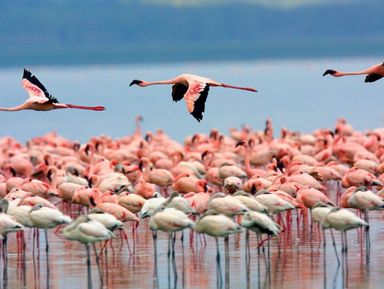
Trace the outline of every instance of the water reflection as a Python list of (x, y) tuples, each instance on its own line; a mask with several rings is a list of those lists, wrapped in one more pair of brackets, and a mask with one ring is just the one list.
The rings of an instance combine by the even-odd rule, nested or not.
[[(99, 244), (89, 248), (89, 263), (87, 259), (87, 250), (83, 245), (64, 240), (53, 232), (49, 232), (50, 247), (48, 252), (40, 252), (40, 248), (45, 248), (45, 235), (26, 230), (24, 235), (26, 249), (24, 254), (20, 249), (23, 245), (23, 241), (16, 241), (16, 235), (9, 234), (8, 242), (3, 240), (1, 262), (1, 288), (64, 288), (106, 288), (110, 289), (129, 288), (179, 288), (183, 289), (206, 288), (272, 288), (381, 288), (382, 275), (380, 261), (384, 255), (381, 241), (384, 237), (384, 232), (381, 225), (381, 213), (372, 213), (370, 230), (371, 246), (366, 247), (364, 230), (353, 230), (348, 232), (347, 243), (349, 248), (345, 248), (345, 236), (333, 233), (334, 243), (330, 231), (323, 235), (322, 230), (315, 226), (306, 230), (295, 224), (280, 235), (278, 239), (273, 238), (265, 242), (261, 248), (257, 248), (260, 241), (256, 235), (243, 233), (239, 236), (230, 236), (227, 243), (222, 239), (218, 239), (218, 248), (214, 238), (208, 237), (204, 240), (203, 236), (185, 231), (182, 239), (181, 233), (170, 236), (160, 231), (153, 235), (146, 223), (141, 223), (135, 236), (129, 235), (131, 244), (135, 243), (135, 254), (131, 255), (128, 246), (121, 247), (121, 239), (118, 238), (107, 244)], [(219, 252), (224, 254), (217, 256), (217, 247)]]

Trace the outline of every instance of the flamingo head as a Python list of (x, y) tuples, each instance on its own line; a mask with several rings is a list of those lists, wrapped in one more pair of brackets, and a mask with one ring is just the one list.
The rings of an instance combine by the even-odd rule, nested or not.
[(142, 80), (138, 80), (136, 79), (132, 81), (129, 86), (135, 85), (142, 86), (140, 85), (144, 82)]
[(35, 204), (32, 208), (30, 212), (36, 211), (44, 207), (44, 204), (40, 203), (36, 203), (38, 204)]
[(248, 144), (244, 141), (240, 141), (236, 143), (235, 147), (241, 146), (245, 146)]
[(332, 75), (332, 76), (336, 74), (337, 71), (331, 69), (327, 69), (323, 74), (323, 76), (328, 75), (328, 74)]

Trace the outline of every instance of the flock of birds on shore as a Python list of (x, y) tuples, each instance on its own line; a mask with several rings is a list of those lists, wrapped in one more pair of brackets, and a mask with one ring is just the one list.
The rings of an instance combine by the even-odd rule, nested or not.
[[(168, 232), (171, 240), (173, 233), (189, 228), (194, 232), (215, 237), (218, 245), (218, 238), (224, 237), (228, 249), (228, 236), (247, 230), (256, 233), (260, 247), (273, 236), (277, 236), (291, 227), (292, 211), (297, 210), (300, 226), (308, 226), (307, 215), (311, 210), (311, 220), (320, 224), (323, 229), (334, 229), (342, 232), (344, 241), (346, 231), (360, 227), (369, 228), (368, 211), (383, 209), (384, 155), (384, 129), (378, 129), (364, 133), (353, 129), (344, 119), (339, 119), (334, 130), (322, 128), (308, 135), (283, 129), (279, 138), (274, 138), (272, 123), (268, 118), (264, 131), (254, 131), (245, 125), (242, 129), (231, 129), (229, 136), (213, 129), (209, 135), (199, 133), (186, 138), (183, 146), (170, 138), (163, 132), (147, 133), (143, 138), (140, 127), (141, 117), (137, 117), (135, 134), (114, 140), (107, 136), (94, 137), (86, 143), (81, 145), (52, 133), (29, 140), (26, 146), (9, 137), (0, 138), (1, 157), (0, 172), (0, 233), (3, 240), (3, 253), (6, 257), (6, 240), (9, 233), (19, 231), (17, 237), (19, 251), (25, 250), (25, 240), (21, 232), (27, 228), (36, 228), (45, 230), (46, 250), (48, 254), (48, 239), (47, 230), (67, 225), (57, 230), (63, 237), (86, 245), (89, 260), (89, 245), (115, 238), (118, 229), (129, 247), (129, 241), (124, 230), (124, 223), (132, 222), (134, 230), (143, 223), (139, 220), (149, 216), (149, 227), (153, 232), (154, 243), (156, 252), (157, 231)], [(330, 184), (337, 184), (337, 194), (331, 195)], [(366, 250), (369, 255), (369, 230), (366, 230)], [(358, 209), (364, 213), (364, 219), (349, 209)], [(347, 250), (347, 243), (343, 241), (343, 252)], [(81, 212), (77, 217), (72, 215), (74, 211)], [(219, 245), (216, 259), (220, 261)], [(64, 213), (71, 212), (71, 217)]]
[[(169, 232), (169, 254), (174, 254), (174, 233), (189, 228), (193, 239), (194, 232), (215, 237), (217, 246), (217, 261), (220, 262), (218, 238), (223, 237), (228, 251), (228, 236), (246, 230), (248, 243), (249, 231), (256, 233), (259, 247), (290, 228), (294, 209), (298, 212), (298, 225), (307, 226), (307, 214), (311, 212), (311, 222), (316, 222), (324, 229), (334, 229), (342, 232), (342, 253), (347, 251), (346, 231), (364, 226), (367, 260), (370, 248), (368, 211), (384, 209), (384, 129), (378, 129), (364, 133), (355, 130), (343, 119), (338, 120), (335, 129), (318, 129), (310, 135), (282, 129), (280, 137), (275, 139), (271, 120), (267, 119), (264, 131), (255, 131), (246, 125), (241, 129), (231, 129), (229, 136), (212, 129), (210, 135), (198, 133), (186, 138), (183, 146), (170, 138), (163, 132), (147, 133), (143, 138), (140, 127), (141, 117), (137, 117), (135, 134), (114, 140), (107, 136), (94, 137), (82, 145), (52, 133), (29, 140), (25, 146), (10, 137), (0, 137), (0, 236), (3, 240), (3, 261), (6, 257), (7, 234), (17, 231), (18, 250), (25, 253), (25, 240), (23, 232), (26, 228), (43, 229), (48, 253), (49, 247), (47, 230), (55, 228), (65, 238), (85, 244), (90, 265), (89, 245), (104, 241), (102, 251), (118, 231), (133, 255), (123, 224), (131, 221), (134, 234), (142, 219), (149, 218), (149, 227), (153, 232), (156, 259), (157, 231)], [(202, 120), (209, 87), (221, 87), (255, 91), (255, 89), (229, 85), (191, 74), (183, 74), (173, 79), (153, 82), (133, 80), (130, 85), (147, 86), (157, 84), (172, 84), (172, 97), (175, 102), (185, 98), (188, 110), (198, 121)], [(25, 109), (40, 110), (71, 108), (101, 111), (106, 108), (100, 106), (92, 107), (60, 103), (30, 71), (24, 70), (22, 84), (30, 96), (26, 102), (14, 108), (0, 108), (4, 111), (17, 111)], [(384, 77), (384, 62), (362, 71), (348, 73), (328, 69), (325, 73), (337, 77), (346, 75), (367, 74), (365, 82), (372, 82)], [(331, 195), (330, 185), (336, 184), (337, 195)], [(365, 215), (352, 213), (351, 208), (358, 210)], [(74, 208), (78, 208), (79, 216), (73, 216)]]

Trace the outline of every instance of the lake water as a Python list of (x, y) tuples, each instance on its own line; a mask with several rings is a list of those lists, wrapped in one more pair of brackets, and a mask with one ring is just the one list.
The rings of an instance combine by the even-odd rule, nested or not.
[[(40, 233), (40, 253), (32, 251), (32, 233), (26, 230), (27, 249), (26, 254), (26, 270), (24, 275), (20, 257), (16, 254), (15, 235), (10, 234), (8, 250), (9, 259), (6, 273), (2, 262), (0, 274), (1, 288), (23, 288), (23, 276), (26, 276), (27, 288), (41, 289), (46, 288), (74, 289), (85, 288), (105, 288), (112, 289), (135, 288), (170, 288), (174, 289), (227, 288), (247, 289), (298, 288), (326, 289), (341, 288), (382, 288), (383, 268), (380, 263), (384, 256), (382, 242), (384, 231), (382, 213), (370, 212), (371, 248), (370, 263), (366, 262), (364, 241), (357, 229), (348, 232), (348, 249), (347, 260), (338, 264), (331, 241), (330, 232), (326, 232), (326, 247), (324, 251), (319, 230), (315, 227), (311, 233), (309, 225), (301, 225), (298, 232), (296, 222), (296, 212), (293, 216), (292, 229), (281, 233), (279, 241), (273, 238), (270, 243), (270, 262), (267, 261), (267, 251), (258, 254), (256, 237), (252, 234), (250, 238), (250, 260), (247, 261), (245, 250), (245, 233), (229, 237), (229, 263), (225, 266), (223, 239), (220, 240), (222, 285), (217, 284), (216, 244), (213, 238), (207, 237), (206, 247), (198, 237), (190, 243), (189, 232), (185, 231), (184, 243), (180, 242), (180, 233), (177, 234), (175, 261), (167, 256), (168, 236), (164, 233), (159, 233), (158, 240), (157, 266), (155, 266), (152, 236), (146, 221), (140, 223), (136, 240), (135, 254), (130, 256), (126, 246), (120, 247), (121, 239), (113, 240), (114, 252), (108, 245), (108, 252), (103, 254), (101, 261), (103, 281), (100, 280), (94, 256), (92, 253), (92, 281), (88, 284), (87, 279), (86, 252), (83, 245), (65, 240), (51, 231), (49, 235), (50, 249), (48, 264), (46, 258), (44, 236)], [(335, 232), (336, 242), (339, 258), (341, 259), (340, 233)], [(125, 225), (129, 235), (131, 247), (133, 243), (129, 225)], [(278, 249), (278, 241), (280, 248), (280, 255)]]
[[(276, 130), (282, 127), (308, 132), (321, 127), (332, 127), (338, 117), (346, 117), (356, 129), (364, 130), (384, 126), (384, 115), (381, 109), (383, 81), (369, 84), (364, 83), (364, 76), (339, 78), (321, 77), (326, 68), (349, 70), (363, 69), (382, 60), (373, 58), (340, 59), (245, 61), (247, 62), (201, 62), (169, 64), (122, 65), (74, 67), (29, 67), (53, 95), (57, 97), (61, 102), (88, 105), (104, 105), (108, 109), (103, 112), (68, 110), (44, 112), (26, 111), (15, 113), (1, 112), (0, 117), (0, 135), (11, 135), (22, 141), (54, 130), (68, 138), (84, 141), (95, 135), (105, 134), (118, 137), (134, 132), (134, 117), (140, 113), (144, 118), (143, 127), (144, 131), (161, 128), (173, 137), (180, 141), (187, 135), (197, 132), (207, 132), (212, 128), (217, 128), (226, 133), (230, 127), (239, 127), (243, 124), (248, 124), (257, 129), (262, 129), (266, 118), (271, 116)], [(156, 80), (171, 78), (183, 72), (195, 73), (229, 84), (255, 87), (260, 92), (256, 93), (220, 88), (211, 88), (207, 103), (203, 121), (199, 123), (188, 113), (184, 102), (175, 103), (171, 100), (171, 86), (155, 86), (144, 88), (128, 86), (132, 79)], [(0, 69), (0, 106), (14, 106), (22, 102), (27, 95), (21, 85), (22, 67)]]

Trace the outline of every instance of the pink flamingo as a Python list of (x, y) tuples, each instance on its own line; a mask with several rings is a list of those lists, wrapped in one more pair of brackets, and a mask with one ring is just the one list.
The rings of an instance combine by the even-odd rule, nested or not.
[(41, 82), (28, 70), (24, 69), (22, 84), (29, 94), (29, 98), (22, 104), (18, 106), (9, 108), (0, 108), (0, 111), (18, 111), (28, 109), (39, 111), (47, 111), (57, 109), (63, 109), (68, 108), (88, 110), (101, 111), (105, 110), (105, 107), (101, 106), (92, 107), (88, 106), (82, 106), (70, 104), (64, 104), (59, 102), (56, 97), (52, 96), (47, 90)]
[(218, 82), (214, 80), (199, 76), (190, 74), (181, 74), (175, 78), (167, 80), (150, 82), (142, 80), (133, 80), (130, 84), (130, 86), (137, 85), (141, 87), (145, 87), (150, 85), (165, 84), (173, 84), (172, 89), (172, 97), (173, 101), (177, 102), (184, 98), (186, 102), (188, 111), (200, 122), (203, 118), (203, 114), (202, 114), (205, 110), (205, 103), (208, 95), (209, 87), (220, 87), (238, 89), (250, 91), (257, 92), (257, 90), (252, 88), (240, 87), (226, 84)]
[(329, 74), (335, 77), (338, 77), (350, 75), (367, 75), (365, 79), (365, 82), (372, 82), (376, 81), (380, 79), (384, 76), (384, 63), (380, 63), (375, 65), (374, 65), (364, 70), (353, 72), (343, 72), (330, 69), (328, 69), (324, 72), (323, 76)]

